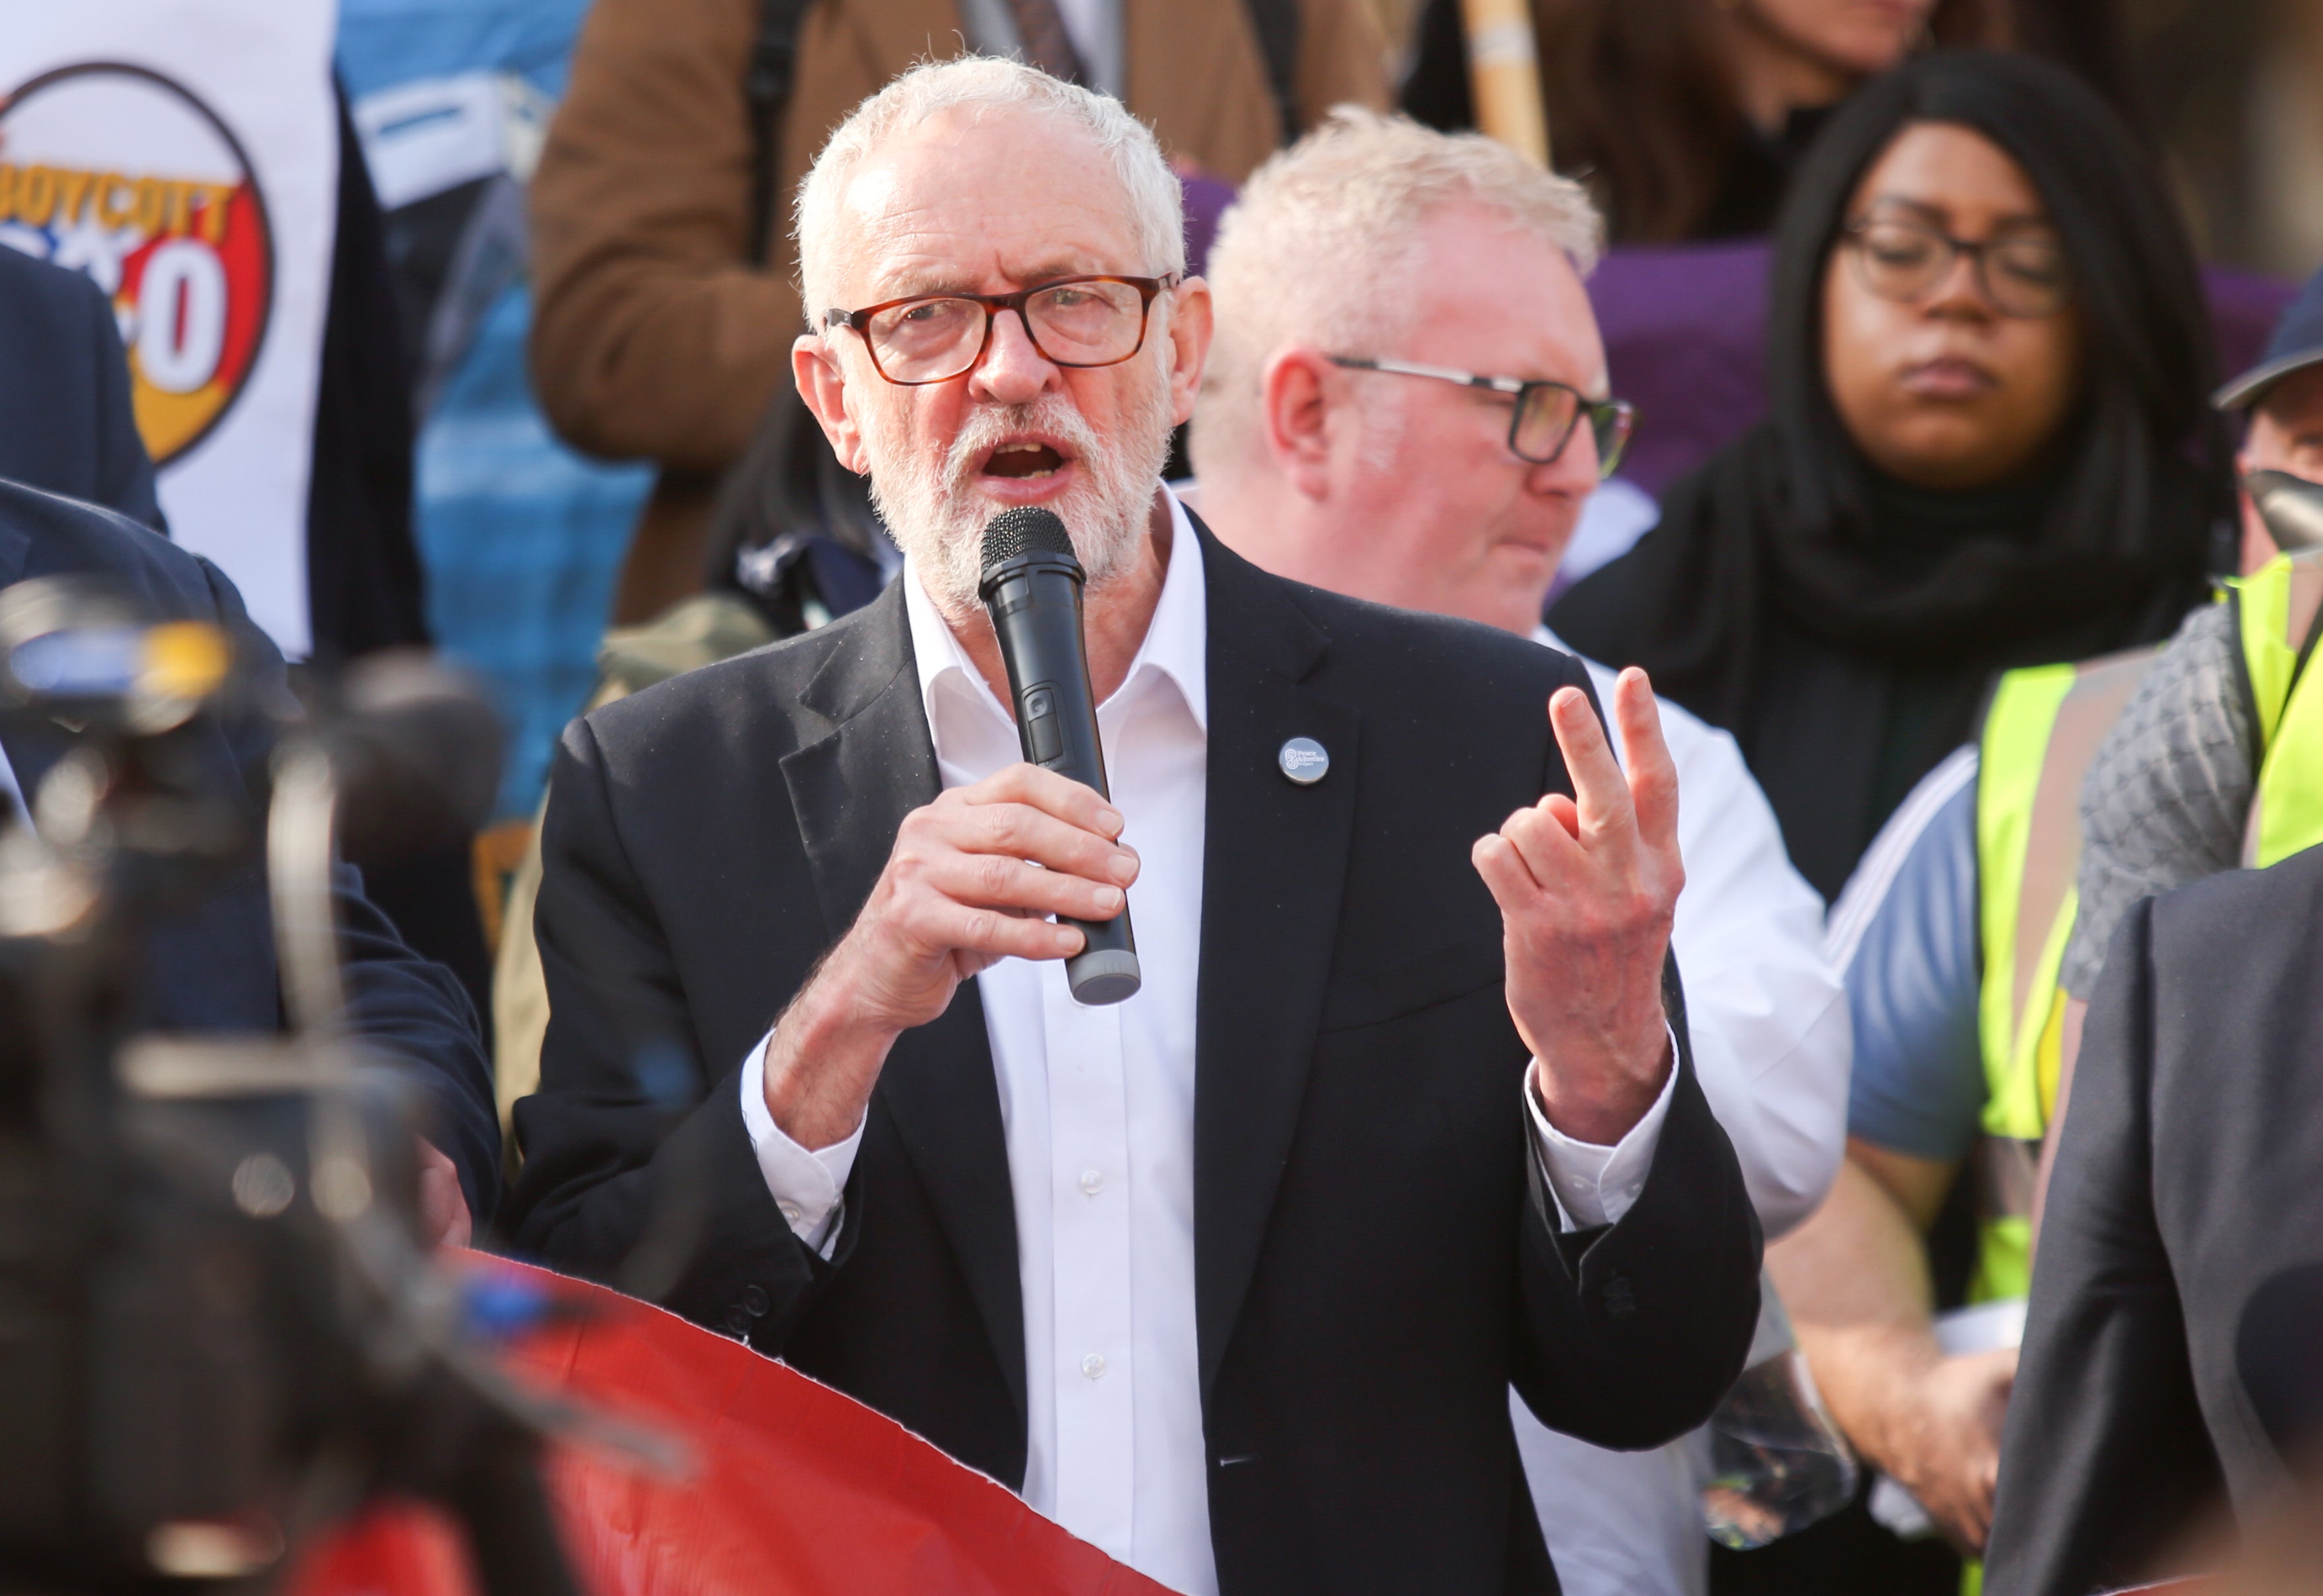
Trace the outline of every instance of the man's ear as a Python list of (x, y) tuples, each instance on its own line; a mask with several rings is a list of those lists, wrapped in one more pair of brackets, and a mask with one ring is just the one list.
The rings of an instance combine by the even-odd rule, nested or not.
[(1174, 290), (1169, 333), (1171, 347), (1171, 380), (1173, 425), (1182, 425), (1192, 418), (1214, 328), (1213, 303), (1207, 282), (1199, 277), (1189, 277)]
[(858, 474), (868, 474), (869, 465), (859, 427), (848, 410), (846, 381), (834, 354), (817, 335), (810, 334), (798, 336), (793, 346), (794, 377), (800, 395), (819, 423), (841, 465)]
[(1318, 500), (1327, 496), (1332, 439), (1330, 409), (1341, 388), (1336, 369), (1318, 351), (1296, 344), (1278, 351), (1267, 362), (1261, 377), (1260, 424), (1273, 467), (1302, 495)]

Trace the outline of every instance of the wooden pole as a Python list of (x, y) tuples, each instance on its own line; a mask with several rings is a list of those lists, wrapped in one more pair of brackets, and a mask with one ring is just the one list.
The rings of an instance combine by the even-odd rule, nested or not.
[(1504, 143), (1546, 169), (1549, 162), (1548, 139), (1537, 47), (1529, 0), (1461, 0), (1476, 125), (1481, 132)]

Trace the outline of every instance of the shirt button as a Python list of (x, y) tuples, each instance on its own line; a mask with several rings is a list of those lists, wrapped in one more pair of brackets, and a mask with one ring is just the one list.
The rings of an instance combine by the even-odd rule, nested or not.
[(778, 1202), (778, 1209), (786, 1224), (795, 1225), (800, 1218), (802, 1211), (798, 1204), (785, 1200)]
[(1092, 1353), (1084, 1356), (1080, 1363), (1081, 1371), (1087, 1378), (1095, 1380), (1101, 1378), (1106, 1369), (1106, 1359), (1100, 1354)]
[(1105, 1178), (1101, 1170), (1092, 1168), (1083, 1171), (1079, 1178), (1079, 1186), (1085, 1195), (1094, 1197), (1100, 1192), (1104, 1185)]

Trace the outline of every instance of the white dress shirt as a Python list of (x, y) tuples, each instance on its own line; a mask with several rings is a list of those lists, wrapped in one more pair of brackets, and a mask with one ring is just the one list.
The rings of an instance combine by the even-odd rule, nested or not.
[[(1694, 1063), (1705, 1096), (1735, 1149), (1755, 1207), (1769, 1241), (1804, 1220), (1820, 1202), (1835, 1174), (1843, 1146), (1852, 1033), (1841, 981), (1822, 954), (1822, 901), (1789, 864), (1775, 817), (1731, 738), (1666, 701), (1657, 701), (1663, 731), (1679, 775), (1679, 842), (1687, 878), (1676, 908), (1672, 940), (1684, 980)], [(1700, 1432), (1652, 1453), (1611, 1453), (1545, 1428), (1511, 1394), (1521, 1455), (1566, 1596), (1698, 1596), (1706, 1590), (1708, 1546), (1698, 1495), (1709, 1472), (1706, 1437)], [(1610, 720), (1615, 672), (1586, 661)], [(1544, 627), (1537, 640), (1565, 648)]]
[[(1193, 1158), (1196, 1011), (1207, 793), (1207, 599), (1201, 549), (1182, 507), (1169, 496), (1172, 541), (1158, 609), (1121, 687), (1097, 709), (1111, 794), (1143, 867), (1129, 896), (1144, 986), (1124, 1004), (1084, 1008), (1070, 997), (1060, 961), (1002, 960), (978, 977), (998, 1092), (1016, 1224), (1027, 1379), (1026, 1503), (1100, 1549), (1187, 1596), (1213, 1596), (1218, 1587), (1210, 1536), (1196, 1326)], [(970, 785), (1021, 758), (1015, 726), (905, 565), (905, 604), (922, 692), (943, 786)], [(1575, 1142), (1547, 1124), (1528, 1084), (1523, 1092), (1563, 1224), (1586, 1226), (1616, 1221), (1641, 1189), (1670, 1097), (1668, 1086), (1644, 1119), (1613, 1148)], [(770, 1189), (794, 1232), (826, 1252), (835, 1238), (840, 1197), (861, 1136), (809, 1153), (778, 1130), (763, 1101), (764, 1041), (741, 1070), (742, 1115)]]

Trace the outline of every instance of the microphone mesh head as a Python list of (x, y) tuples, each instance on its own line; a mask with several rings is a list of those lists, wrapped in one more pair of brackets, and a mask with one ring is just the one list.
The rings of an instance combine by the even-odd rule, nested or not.
[(1065, 525), (1054, 512), (1041, 506), (1021, 506), (1003, 511), (988, 522), (982, 538), (982, 566), (988, 571), (997, 564), (1028, 554), (1075, 555)]

